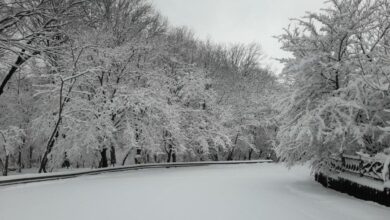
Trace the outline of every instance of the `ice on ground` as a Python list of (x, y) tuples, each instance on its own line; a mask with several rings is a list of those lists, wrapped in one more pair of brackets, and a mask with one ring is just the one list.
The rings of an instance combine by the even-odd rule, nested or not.
[(72, 179), (3, 187), (0, 187), (0, 220), (21, 220), (28, 219), (51, 220), (85, 220), (89, 219), (100, 220), (130, 219), (141, 220), (234, 220), (240, 219), (245, 220), (277, 219), (300, 220), (310, 219), (327, 220), (344, 220), (348, 219), (359, 220), (388, 220), (390, 216), (390, 208), (373, 203), (364, 201), (324, 188), (313, 180), (308, 169), (304, 167), (296, 168), (289, 170), (278, 164), (253, 164), (251, 165), (231, 165), (185, 168), (154, 169), (88, 176)]

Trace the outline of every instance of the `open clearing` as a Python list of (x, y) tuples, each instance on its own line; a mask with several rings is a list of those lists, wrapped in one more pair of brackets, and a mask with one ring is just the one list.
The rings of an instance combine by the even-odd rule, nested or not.
[(300, 167), (289, 170), (279, 164), (254, 164), (250, 165), (220, 165), (204, 167), (176, 168), (143, 170), (81, 177), (73, 179), (0, 187), (0, 220), (22, 220), (26, 219), (55, 220), (91, 219), (96, 220), (119, 219), (144, 220), (234, 220), (284, 219), (293, 220), (316, 219), (326, 220), (333, 219), (374, 220), (378, 219), (388, 220), (390, 216), (390, 208), (353, 198), (347, 195), (324, 188), (313, 180), (308, 169), (304, 167)]

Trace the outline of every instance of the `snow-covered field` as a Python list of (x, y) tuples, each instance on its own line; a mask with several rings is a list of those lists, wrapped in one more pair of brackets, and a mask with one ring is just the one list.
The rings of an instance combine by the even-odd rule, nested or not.
[(307, 168), (301, 167), (288, 170), (281, 165), (273, 164), (255, 164), (253, 165), (225, 165), (202, 167), (143, 170), (83, 177), (58, 181), (54, 181), (4, 187), (0, 187), (0, 220), (74, 220), (114, 220), (118, 219), (141, 220), (239, 220), (283, 219), (294, 220), (315, 219), (334, 220), (338, 219), (365, 220), (390, 219), (390, 208), (385, 207), (371, 202), (367, 202), (324, 188), (312, 179)]

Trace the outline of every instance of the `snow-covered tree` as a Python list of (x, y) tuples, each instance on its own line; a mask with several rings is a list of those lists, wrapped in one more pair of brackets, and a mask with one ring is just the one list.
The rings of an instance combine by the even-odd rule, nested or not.
[[(0, 6), (1, 13), (0, 18), (0, 55), (5, 61), (0, 63), (0, 77), (7, 90), (0, 98), (0, 123), (2, 128), (16, 127), (24, 131), (23, 147), (19, 149), (20, 166), (38, 167), (41, 172), (49, 172), (58, 168), (66, 161), (74, 167), (105, 167), (109, 165), (150, 162), (166, 162), (250, 158), (265, 145), (258, 144), (262, 126), (267, 129), (271, 106), (272, 85), (276, 80), (272, 73), (259, 65), (262, 54), (257, 44), (223, 46), (197, 40), (192, 32), (185, 28), (176, 28), (168, 25), (166, 20), (157, 13), (148, 0), (115, 0), (35, 1), (8, 1)], [(19, 57), (24, 61), (15, 65), (14, 60)], [(44, 27), (47, 18), (51, 25)]]
[(79, 22), (78, 18), (82, 15), (80, 8), (84, 1), (74, 0), (65, 1), (59, 0), (20, 0), (16, 1), (12, 0), (8, 1), (2, 0), (0, 3), (0, 52), (2, 60), (2, 69), (6, 69), (5, 73), (0, 72), (0, 96), (3, 94), (6, 87), (17, 71), (31, 58), (35, 56), (40, 55), (47, 58), (47, 60), (53, 59), (61, 48), (62, 44), (67, 41), (69, 38), (65, 29)]
[(13, 126), (11, 126), (4, 130), (0, 130), (0, 136), (1, 138), (0, 143), (1, 147), (0, 151), (1, 153), (0, 164), (2, 168), (3, 172), (3, 176), (7, 176), (9, 164), (10, 157), (14, 155), (16, 152), (20, 152), (24, 141), (25, 132), (21, 129), (17, 127)]
[(331, 155), (337, 155), (343, 153), (354, 153), (361, 150), (371, 154), (375, 154), (382, 151), (388, 143), (388, 130), (389, 86), (388, 59), (387, 53), (390, 23), (388, 16), (389, 2), (380, 0), (371, 1), (353, 0), (332, 0), (326, 9), (319, 13), (309, 13), (303, 19), (299, 19), (287, 29), (285, 34), (279, 37), (284, 49), (292, 53), (293, 57), (285, 60), (286, 66), (283, 73), (285, 83), (289, 85), (288, 93), (279, 106), (282, 112), (280, 116), (281, 126), (279, 130), (277, 151), (282, 160), (292, 163), (310, 161), (314, 168), (318, 169), (328, 165), (328, 160)]

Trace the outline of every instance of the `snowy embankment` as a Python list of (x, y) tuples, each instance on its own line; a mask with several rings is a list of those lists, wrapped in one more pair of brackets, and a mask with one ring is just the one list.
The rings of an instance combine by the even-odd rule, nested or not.
[(12, 186), (0, 187), (0, 219), (9, 220), (30, 219), (49, 220), (92, 219), (96, 220), (117, 219), (134, 219), (141, 220), (158, 219), (181, 220), (202, 219), (218, 220), (241, 219), (245, 220), (274, 219), (302, 220), (307, 219), (352, 219), (357, 220), (362, 219), (388, 219), (390, 215), (390, 209), (371, 202), (366, 202), (325, 188), (313, 181), (308, 168), (302, 167), (289, 170), (278, 164), (253, 164), (249, 165), (233, 165), (144, 170), (128, 172), (103, 174), (96, 176), (87, 176), (71, 179)]

